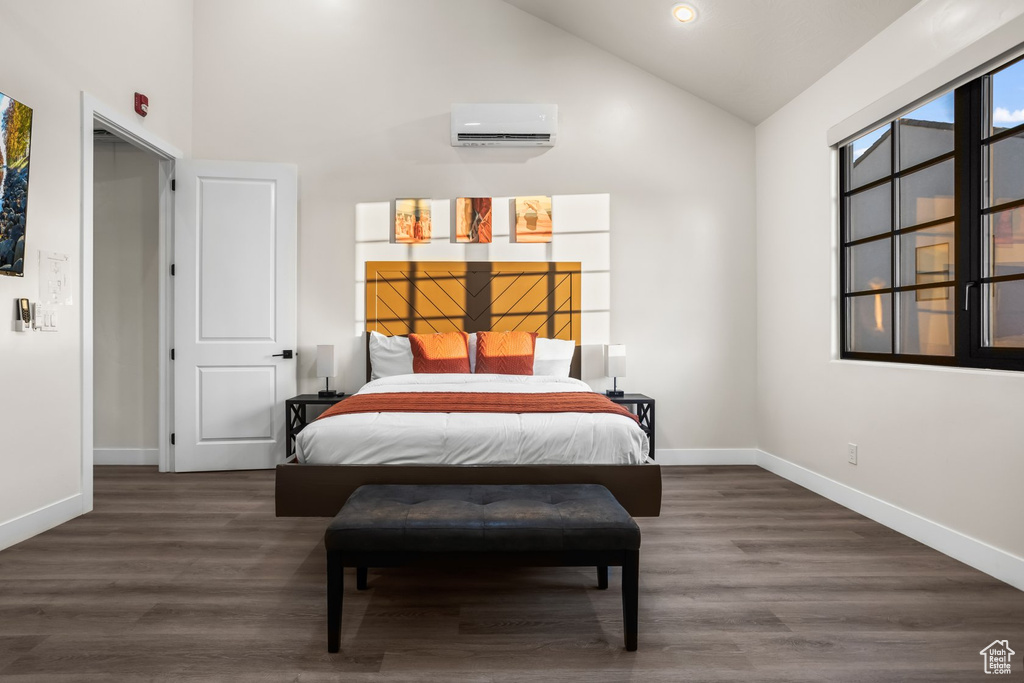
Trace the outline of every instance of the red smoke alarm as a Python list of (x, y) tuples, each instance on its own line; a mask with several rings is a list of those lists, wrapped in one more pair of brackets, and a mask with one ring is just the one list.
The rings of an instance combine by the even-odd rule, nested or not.
[(144, 117), (147, 116), (149, 107), (149, 101), (147, 96), (138, 92), (135, 92), (134, 99), (134, 109), (137, 114)]

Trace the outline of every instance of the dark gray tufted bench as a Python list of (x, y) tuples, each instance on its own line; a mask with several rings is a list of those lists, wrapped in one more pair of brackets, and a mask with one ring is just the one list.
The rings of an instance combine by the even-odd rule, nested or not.
[(340, 640), (344, 567), (357, 567), (357, 589), (366, 589), (366, 567), (441, 565), (458, 567), (557, 566), (597, 566), (599, 588), (607, 588), (607, 566), (622, 566), (622, 591), (625, 649), (637, 650), (639, 549), (641, 541), (640, 528), (604, 486), (587, 484), (561, 485), (363, 485), (353, 493), (325, 532), (328, 581), (328, 651), (338, 652)]

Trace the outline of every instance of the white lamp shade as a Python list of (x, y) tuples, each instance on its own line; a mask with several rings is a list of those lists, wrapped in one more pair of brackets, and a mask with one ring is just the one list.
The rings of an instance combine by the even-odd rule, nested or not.
[(326, 378), (331, 378), (335, 376), (335, 368), (334, 345), (317, 345), (317, 361), (316, 363), (317, 377)]
[(626, 349), (625, 345), (605, 345), (605, 364), (606, 376), (611, 377), (626, 377)]

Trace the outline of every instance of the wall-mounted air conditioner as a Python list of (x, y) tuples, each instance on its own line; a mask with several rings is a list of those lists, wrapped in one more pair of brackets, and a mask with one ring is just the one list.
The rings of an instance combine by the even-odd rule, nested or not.
[(453, 104), (451, 115), (451, 146), (554, 146), (557, 129), (557, 105), (551, 104)]

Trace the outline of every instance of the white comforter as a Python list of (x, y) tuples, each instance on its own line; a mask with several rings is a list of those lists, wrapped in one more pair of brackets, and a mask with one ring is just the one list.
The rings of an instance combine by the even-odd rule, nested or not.
[[(319, 464), (437, 464), (460, 465), (504, 464), (636, 464), (648, 461), (649, 439), (634, 420), (619, 415), (599, 413), (366, 413), (335, 416), (315, 421), (297, 434), (298, 461)], [(359, 390), (360, 394), (404, 392), (492, 392), (519, 393), (591, 392), (590, 387), (577, 379), (554, 377), (475, 374), (421, 374), (396, 376), (372, 381)]]

